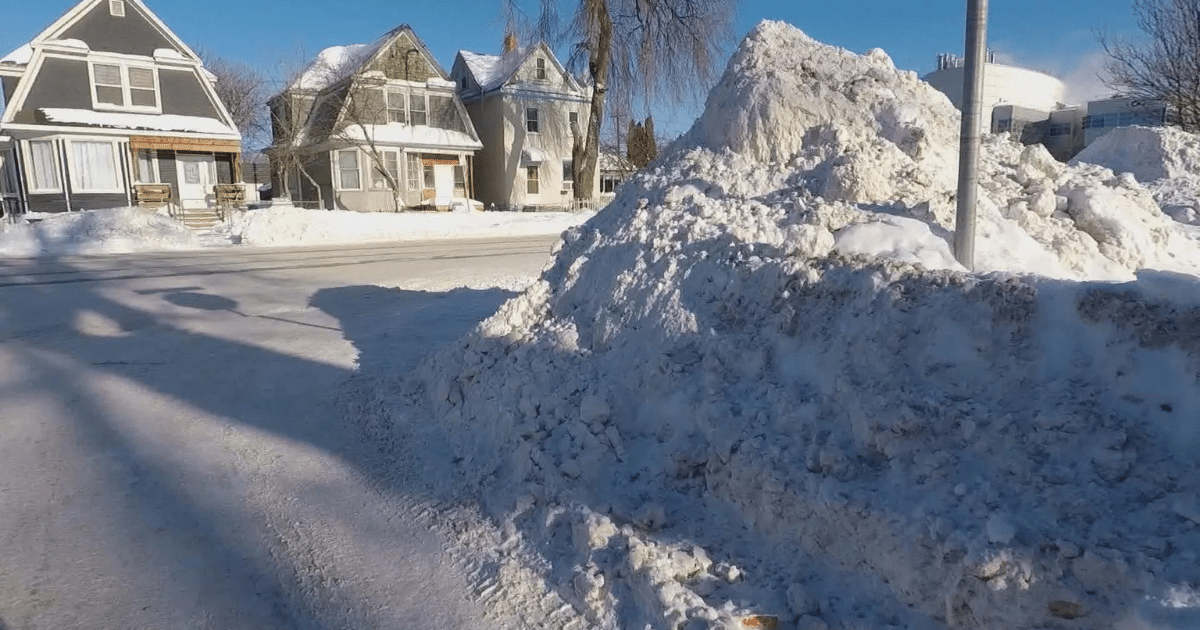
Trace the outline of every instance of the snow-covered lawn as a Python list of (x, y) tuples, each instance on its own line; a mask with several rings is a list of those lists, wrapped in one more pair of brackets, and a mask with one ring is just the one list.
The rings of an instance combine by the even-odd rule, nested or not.
[(377, 213), (309, 210), (283, 206), (236, 213), (225, 223), (207, 232), (195, 233), (167, 216), (135, 208), (126, 208), (62, 214), (43, 214), (26, 217), (13, 224), (0, 221), (0, 257), (29, 257), (47, 255), (97, 254), (190, 249), (238, 245), (261, 246), (299, 246), (369, 242), (403, 242), (425, 240), (500, 238), (559, 234), (588, 220), (593, 213), (508, 213), (486, 212), (440, 213), (429, 212)]

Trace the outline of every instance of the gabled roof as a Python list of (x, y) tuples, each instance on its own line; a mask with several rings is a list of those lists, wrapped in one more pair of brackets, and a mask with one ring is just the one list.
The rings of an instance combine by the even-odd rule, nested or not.
[(425, 44), (408, 24), (401, 24), (370, 44), (357, 44), (327, 48), (318, 55), (289, 87), (289, 89), (320, 91), (334, 85), (373, 63), (376, 58), (402, 35), (407, 35), (412, 43), (422, 52), (433, 69), (437, 71), (442, 79), (447, 79), (448, 75), (438, 63)]
[[(73, 43), (77, 40), (64, 40), (60, 36), (98, 5), (109, 0), (83, 0), (65, 13), (28, 43), (0, 59), (0, 63), (9, 63), (19, 65), (27, 64), (31, 58), (33, 46), (41, 44), (63, 43)], [(144, 16), (154, 29), (158, 30), (164, 37), (175, 45), (186, 59), (201, 63), (200, 57), (140, 0), (123, 0), (127, 5), (131, 5)]]
[(488, 55), (465, 51), (459, 51), (458, 55), (463, 61), (465, 66), (480, 87), (481, 92), (486, 93), (501, 88), (513, 79), (517, 73), (536, 52), (543, 52), (553, 65), (567, 80), (571, 88), (582, 91), (581, 86), (559, 61), (555, 54), (544, 41), (539, 41), (535, 44), (524, 48), (519, 48), (500, 55)]

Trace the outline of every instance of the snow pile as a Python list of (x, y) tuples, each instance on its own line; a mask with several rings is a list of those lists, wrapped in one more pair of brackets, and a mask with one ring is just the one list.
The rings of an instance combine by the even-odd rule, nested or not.
[(121, 208), (48, 215), (34, 223), (22, 218), (16, 225), (0, 223), (0, 256), (13, 257), (29, 257), (47, 255), (100, 254), (199, 248), (200, 244), (191, 230), (171, 218), (138, 208)]
[[(862, 57), (816, 42), (791, 26), (767, 22), (746, 38), (693, 130), (650, 172), (633, 179), (607, 209), (567, 235), (554, 263), (534, 285), (456, 345), (428, 361), (401, 389), (382, 388), (364, 421), (425, 457), (420, 466), (465, 497), (482, 497), (509, 537), (491, 556), (505, 589), (519, 596), (547, 586), (602, 628), (719, 628), (753, 612), (778, 616), (787, 627), (1041, 630), (1047, 628), (1200, 628), (1200, 478), (1197, 459), (1200, 407), (1200, 279), (1185, 273), (1197, 269), (1197, 247), (1136, 182), (1093, 165), (1062, 166), (1040, 148), (989, 139), (981, 176), (979, 268), (1029, 274), (964, 274), (948, 251), (958, 117), (946, 98), (874, 51)], [(375, 427), (377, 419), (408, 412), (438, 419)], [(513, 559), (532, 550), (544, 561), (536, 576)]]
[(553, 235), (582, 223), (593, 215), (585, 213), (548, 212), (540, 213), (503, 213), (470, 211), (445, 213), (435, 212), (369, 213), (299, 209), (288, 205), (238, 213), (224, 228), (234, 242), (255, 246), (291, 246), (380, 241), (415, 241), (431, 239)]
[(239, 135), (238, 130), (217, 119), (202, 117), (169, 114), (165, 115), (101, 112), (88, 110), (53, 108), (41, 108), (37, 110), (44, 116), (47, 122), (127, 129), (188, 132), (210, 134)]
[(1129, 173), (1146, 186), (1166, 212), (1182, 223), (1200, 224), (1200, 136), (1173, 128), (1126, 127), (1111, 131), (1083, 150), (1072, 162), (1097, 164), (1119, 173)]

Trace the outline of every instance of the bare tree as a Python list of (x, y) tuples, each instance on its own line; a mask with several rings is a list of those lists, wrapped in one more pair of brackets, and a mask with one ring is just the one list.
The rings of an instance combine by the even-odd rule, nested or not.
[(1099, 39), (1109, 57), (1106, 69), (1109, 76), (1105, 81), (1108, 86), (1128, 96), (1162, 101), (1167, 105), (1177, 123), (1186, 131), (1200, 131), (1200, 0), (1132, 0), (1131, 4), (1139, 28), (1144, 36), (1141, 41), (1099, 33)]
[(316, 191), (318, 207), (324, 205), (320, 186), (308, 170), (312, 158), (311, 153), (303, 145), (303, 135), (317, 96), (317, 91), (298, 88), (297, 82), (309, 69), (309, 57), (302, 46), (291, 51), (282, 53), (276, 62), (275, 76), (281, 78), (273, 87), (276, 95), (267, 100), (270, 116), (271, 144), (265, 151), (270, 159), (273, 172), (272, 187), (274, 196), (299, 201), (291, 198), (293, 188), (292, 175), (302, 178)]
[[(362, 76), (348, 79), (351, 83), (346, 92), (340, 123), (335, 125), (330, 137), (333, 141), (357, 147), (365, 153), (371, 162), (372, 178), (378, 177), (383, 180), (392, 193), (395, 212), (401, 212), (405, 206), (402, 196), (404, 188), (400, 178), (399, 152), (392, 151), (385, 155), (377, 143), (377, 132), (380, 127), (391, 122), (388, 104), (389, 95), (386, 86), (386, 77), (378, 77)], [(387, 160), (387, 154), (397, 161), (390, 165)], [(399, 93), (398, 97), (407, 98), (407, 93)]]
[(199, 53), (206, 69), (216, 76), (215, 87), (217, 94), (226, 107), (243, 137), (243, 144), (257, 148), (267, 146), (270, 130), (267, 108), (270, 85), (264, 74), (255, 68), (243, 63), (226, 60), (202, 49)]
[[(606, 102), (610, 92), (625, 101), (641, 97), (648, 103), (663, 99), (677, 102), (704, 89), (712, 82), (722, 49), (732, 38), (732, 27), (737, 0), (540, 0), (536, 19), (529, 19), (521, 0), (505, 0), (505, 12), (513, 26), (528, 25), (547, 41), (571, 44), (571, 66), (584, 70), (592, 85), (592, 98), (586, 133), (577, 135), (573, 155), (576, 181), (593, 181), (598, 167), (598, 152)], [(591, 196), (590, 186), (575, 187), (575, 198), (584, 199)], [(564, 9), (574, 16), (564, 28), (559, 25)]]

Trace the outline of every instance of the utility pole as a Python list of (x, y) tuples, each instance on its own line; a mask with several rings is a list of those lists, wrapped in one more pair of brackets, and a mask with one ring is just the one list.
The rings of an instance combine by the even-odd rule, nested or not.
[(983, 86), (986, 58), (986, 39), (988, 0), (967, 0), (965, 60), (959, 173), (954, 248), (956, 259), (969, 270), (974, 270), (975, 225), (978, 182), (978, 159), (980, 144), (980, 129), (982, 113)]

